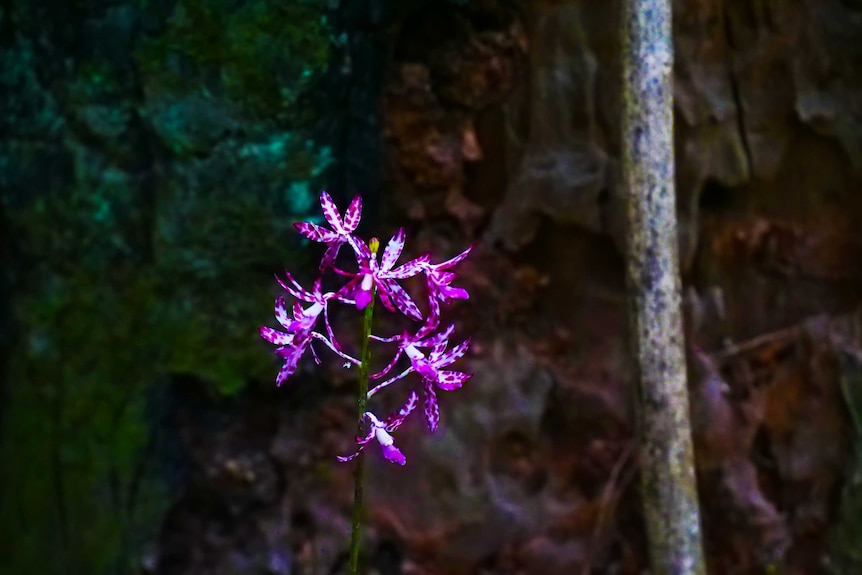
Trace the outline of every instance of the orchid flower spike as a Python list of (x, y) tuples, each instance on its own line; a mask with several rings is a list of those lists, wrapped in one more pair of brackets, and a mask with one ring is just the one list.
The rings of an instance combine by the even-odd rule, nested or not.
[[(282, 329), (260, 326), (259, 332), (262, 338), (276, 346), (275, 354), (284, 361), (275, 382), (280, 386), (296, 371), (303, 354), (310, 349), (316, 363), (320, 363), (313, 342), (320, 340), (343, 360), (343, 367), (369, 366), (368, 346), (363, 346), (362, 361), (346, 354), (335, 336), (330, 321), (330, 303), (336, 301), (367, 311), (363, 338), (397, 345), (393, 358), (383, 369), (367, 378), (377, 381), (389, 375), (403, 355), (409, 359), (410, 366), (367, 391), (366, 380), (360, 383), (360, 394), (366, 394), (366, 400), (415, 371), (422, 377), (424, 413), (429, 430), (436, 431), (439, 421), (438, 390), (449, 391), (460, 388), (473, 374), (447, 368), (465, 355), (470, 343), (470, 338), (449, 350), (449, 339), (454, 331), (454, 324), (439, 332), (441, 305), (460, 299), (470, 299), (467, 290), (450, 285), (458, 276), (450, 270), (471, 252), (472, 246), (454, 257), (433, 265), (427, 253), (395, 267), (404, 250), (406, 233), (399, 228), (381, 252), (379, 240), (372, 238), (367, 244), (354, 235), (361, 218), (362, 199), (356, 195), (342, 216), (329, 194), (320, 193), (320, 203), (328, 228), (311, 222), (299, 222), (294, 225), (303, 237), (326, 246), (319, 268), (347, 278), (343, 285), (331, 292), (322, 292), (322, 277), (316, 280), (311, 290), (305, 289), (287, 272), (284, 280), (277, 277), (278, 282), (294, 301), (291, 308), (283, 295), (275, 300), (275, 316)], [(404, 407), (383, 421), (363, 407), (359, 425), (367, 425), (367, 434), (356, 438), (357, 448), (354, 454), (338, 457), (340, 461), (351, 461), (374, 439), (380, 444), (384, 457), (391, 462), (404, 466), (406, 458), (396, 446), (392, 435), (419, 403), (419, 390), (412, 391)], [(376, 293), (385, 309), (423, 322), (418, 330), (390, 337), (372, 336), (369, 307)], [(428, 311), (426, 317), (399, 281), (424, 274)], [(336, 263), (340, 247), (348, 243), (356, 256), (357, 271), (344, 271)], [(324, 319), (325, 332), (315, 330), (321, 315)]]

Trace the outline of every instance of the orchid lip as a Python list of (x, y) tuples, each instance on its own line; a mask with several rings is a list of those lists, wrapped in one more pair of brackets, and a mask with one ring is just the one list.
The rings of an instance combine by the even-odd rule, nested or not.
[(423, 359), (425, 358), (425, 354), (418, 349), (411, 343), (404, 348), (404, 352), (408, 357), (411, 361)]

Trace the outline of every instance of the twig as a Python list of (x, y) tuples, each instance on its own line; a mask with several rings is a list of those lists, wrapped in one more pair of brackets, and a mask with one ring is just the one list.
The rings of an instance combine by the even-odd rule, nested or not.
[(586, 561), (582, 570), (582, 575), (589, 575), (599, 536), (611, 506), (611, 499), (620, 474), (625, 465), (628, 461), (635, 450), (636, 443), (633, 441), (628, 443), (618, 458), (605, 485), (602, 495), (602, 499), (598, 517), (591, 538)]
[(748, 352), (768, 344), (784, 340), (795, 338), (802, 334), (802, 328), (797, 325), (791, 327), (760, 335), (753, 338), (737, 344), (731, 344), (708, 355), (715, 359), (723, 361), (740, 354)]

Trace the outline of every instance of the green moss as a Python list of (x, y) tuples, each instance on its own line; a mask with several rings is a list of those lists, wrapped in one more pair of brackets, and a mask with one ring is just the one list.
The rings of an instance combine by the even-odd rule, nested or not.
[[(9, 213), (15, 234), (37, 265), (31, 289), (16, 295), (16, 310), (22, 329), (7, 376), (11, 386), (0, 454), (0, 491), (15, 494), (13, 504), (0, 506), (0, 540), (14, 543), (15, 552), (0, 550), (0, 554), (12, 558), (11, 573), (69, 573), (131, 572), (145, 542), (152, 541), (169, 496), (154, 470), (150, 443), (155, 431), (145, 415), (155, 387), (172, 374), (189, 374), (209, 382), (216, 393), (236, 394), (250, 381), (272, 382), (278, 366), (270, 347), (257, 336), (257, 325), (270, 321), (276, 286), (271, 275), (282, 265), (301, 266), (305, 259), (293, 251), (292, 217), (253, 197), (234, 194), (233, 187), (208, 191), (205, 196), (184, 197), (181, 185), (163, 192), (154, 231), (146, 235), (148, 217), (134, 203), (127, 187), (82, 175), (82, 186)], [(147, 244), (152, 252), (149, 259), (141, 256)]]
[[(4, 198), (4, 217), (29, 266), (20, 272), (21, 290), (14, 295), (20, 338), (11, 351), (0, 451), (0, 493), (11, 494), (0, 507), (0, 556), (7, 572), (27, 574), (135, 572), (146, 545), (151, 544), (170, 496), (154, 466), (153, 443), (159, 429), (149, 413), (157, 388), (172, 375), (187, 374), (210, 382), (215, 393), (236, 394), (252, 381), (271, 383), (279, 367), (270, 347), (257, 336), (257, 325), (270, 322), (276, 286), (271, 275), (285, 265), (296, 269), (304, 264), (291, 223), (314, 207), (319, 177), (331, 158), (303, 132), (304, 113), (294, 103), (313, 83), (329, 56), (322, 2), (279, 1), (180, 0), (162, 36), (140, 39), (135, 56), (145, 99), (135, 104), (162, 148), (180, 151), (142, 176), (119, 167), (139, 164), (129, 120), (131, 107), (124, 70), (94, 56), (74, 61), (74, 69), (59, 81), (79, 132), (70, 132), (34, 77), (31, 52), (3, 52), (3, 79), (20, 88), (19, 99), (8, 98), (5, 109), (18, 138), (0, 150), (3, 185), (16, 192)], [(81, 144), (75, 136), (83, 131), (105, 145)]]
[[(83, 271), (57, 281), (44, 291), (19, 299), (19, 311), (29, 322), (13, 353), (9, 376), (12, 392), (0, 458), (4, 469), (0, 489), (15, 494), (15, 505), (1, 506), (0, 519), (5, 529), (16, 529), (13, 573), (52, 573), (62, 564), (71, 572), (111, 572), (113, 568), (129, 571), (139, 549), (133, 540), (151, 541), (168, 499), (160, 478), (151, 473), (153, 461), (147, 447), (153, 432), (145, 414), (152, 387), (170, 373), (189, 373), (210, 381), (217, 393), (236, 394), (250, 380), (270, 381), (276, 369), (274, 360), (254, 329), (271, 313), (271, 281), (265, 276), (238, 284), (225, 284), (221, 276), (205, 287), (176, 284), (177, 278), (159, 268), (117, 270), (108, 277)], [(57, 550), (57, 556), (45, 556), (46, 546)]]
[(268, 116), (297, 115), (295, 104), (300, 94), (310, 86), (326, 64), (329, 54), (329, 32), (324, 13), (325, 2), (312, 0), (262, 0), (240, 3), (223, 0), (181, 0), (176, 6), (164, 35), (143, 41), (136, 52), (136, 62), (145, 75), (153, 79), (149, 84), (168, 91), (182, 91), (185, 86), (215, 85), (251, 112)]

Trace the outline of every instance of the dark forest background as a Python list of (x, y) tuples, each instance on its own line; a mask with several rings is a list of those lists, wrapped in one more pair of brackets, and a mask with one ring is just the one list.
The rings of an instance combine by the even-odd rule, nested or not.
[[(473, 298), (455, 307), (459, 330), (476, 341), (465, 365), (476, 374), (465, 391), (442, 398), (442, 431), (431, 437), (413, 423), (400, 432), (410, 465), (396, 469), (372, 457), (367, 561), (379, 574), (639, 573), (647, 566), (633, 446), (632, 369), (627, 343), (620, 152), (619, 0), (0, 0), (0, 571), (11, 574), (319, 574), (345, 568), (351, 469), (334, 461), (353, 441), (352, 380), (336, 368), (305, 363), (289, 385), (274, 388), (278, 364), (256, 327), (270, 322), (276, 274), (286, 266), (310, 278), (320, 253), (293, 234), (292, 222), (316, 216), (318, 190), (327, 189), (343, 207), (357, 192), (366, 200), (362, 233), (384, 236), (406, 225), (410, 256), (431, 250), (442, 259), (476, 241), (476, 252), (458, 270)], [(862, 573), (862, 443), (862, 4), (856, 0), (678, 0), (674, 2), (677, 190), (697, 469), (711, 573)]]

